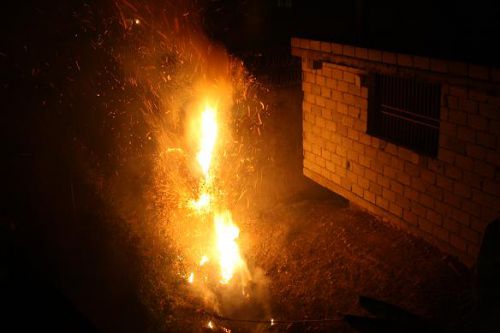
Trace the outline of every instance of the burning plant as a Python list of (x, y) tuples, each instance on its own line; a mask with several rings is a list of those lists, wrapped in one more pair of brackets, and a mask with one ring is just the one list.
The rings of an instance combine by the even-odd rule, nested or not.
[[(126, 80), (139, 94), (141, 118), (146, 125), (147, 137), (154, 147), (152, 154), (148, 156), (151, 186), (146, 185), (146, 223), (132, 228), (139, 236), (144, 253), (150, 254), (146, 260), (144, 295), (154, 312), (161, 313), (166, 305), (168, 313), (191, 312), (202, 309), (204, 313), (233, 314), (244, 309), (267, 315), (267, 303), (254, 291), (265, 288), (265, 280), (256, 265), (247, 264), (240, 242), (240, 228), (236, 221), (245, 218), (245, 208), (250, 204), (252, 191), (255, 187), (256, 157), (259, 150), (259, 135), (262, 125), (262, 117), (267, 109), (257, 96), (261, 88), (247, 72), (241, 62), (203, 36), (197, 26), (196, 8), (177, 5), (169, 13), (126, 1), (121, 1), (117, 4), (121, 25), (125, 32), (122, 41), (114, 47), (113, 56), (121, 66)], [(182, 315), (176, 317), (168, 316), (166, 325), (177, 325)], [(130, 215), (129, 208), (117, 207), (125, 215)], [(213, 318), (209, 325), (212, 329), (218, 326)], [(206, 316), (201, 324), (207, 326)]]

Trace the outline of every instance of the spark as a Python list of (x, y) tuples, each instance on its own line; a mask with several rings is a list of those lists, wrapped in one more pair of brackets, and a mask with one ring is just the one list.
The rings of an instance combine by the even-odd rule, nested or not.
[(199, 264), (200, 266), (204, 266), (209, 260), (209, 259), (205, 254), (201, 259)]
[(188, 282), (188, 283), (192, 284), (194, 281), (194, 272), (191, 272), (187, 280)]

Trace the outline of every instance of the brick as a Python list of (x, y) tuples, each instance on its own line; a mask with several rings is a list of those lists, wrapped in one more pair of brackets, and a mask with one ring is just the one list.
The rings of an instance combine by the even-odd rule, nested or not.
[(354, 55), (354, 47), (347, 45), (343, 45), (343, 49), (342, 53), (344, 56), (348, 56), (353, 57)]
[(331, 46), (331, 44), (326, 42), (321, 42), (321, 51), (325, 52), (330, 53), (332, 49)]
[(311, 48), (310, 47), (310, 41), (306, 39), (300, 39), (299, 42), (300, 48), (307, 49)]
[(409, 188), (410, 187), (405, 187), (404, 190), (404, 197), (405, 197), (413, 201), (418, 201), (418, 192), (413, 189)]
[(487, 154), (486, 161), (491, 164), (497, 166), (495, 167), (500, 167), (500, 154), (497, 152), (489, 151)]
[(442, 188), (436, 185), (427, 185), (426, 188), (426, 193), (430, 196), (434, 198), (436, 200), (442, 200), (444, 191), (443, 190)]
[(474, 168), (474, 172), (482, 176), (490, 179), (494, 178), (495, 172), (495, 167), (483, 161), (477, 160), (475, 163)]
[(391, 157), (390, 166), (397, 170), (403, 171), (404, 169), (404, 165), (405, 161), (395, 156), (393, 156)]
[(430, 66), (430, 62), (429, 58), (417, 56), (414, 56), (413, 61), (415, 67), (420, 69), (427, 70), (428, 70)]
[(496, 105), (485, 103), (480, 103), (479, 106), (479, 114), (485, 117), (486, 118), (492, 119), (496, 119), (496, 120), (500, 119), (500, 109), (498, 105)]
[(453, 110), (449, 112), (448, 119), (451, 123), (461, 125), (467, 125), (467, 113), (463, 112), (464, 111)]
[(383, 198), (391, 202), (394, 202), (396, 198), (396, 194), (392, 191), (388, 189), (384, 188), (383, 187), (383, 192), (382, 194)]
[(494, 210), (486, 206), (482, 206), (481, 209), (481, 219), (487, 221), (491, 221), (494, 219), (498, 218), (498, 209)]
[(400, 147), (398, 147), (397, 154), (399, 157), (405, 160), (415, 164), (418, 164), (420, 159), (418, 154), (410, 150)]
[(473, 158), (483, 160), (485, 159), (489, 151), (485, 148), (477, 145), (475, 144), (467, 144), (465, 148), (466, 150), (467, 155)]
[(466, 76), (468, 75), (468, 71), (467, 64), (465, 63), (453, 61), (449, 61), (451, 62), (448, 62), (448, 68), (450, 73), (456, 75), (462, 76)]
[(488, 126), (488, 119), (480, 115), (470, 115), (469, 113), (468, 118), (468, 123), (472, 128), (483, 131), (487, 130)]
[(476, 101), (466, 98), (460, 98), (459, 101), (459, 109), (467, 113), (476, 113), (478, 110), (478, 104)]
[(437, 174), (443, 174), (444, 172), (444, 163), (441, 161), (433, 159), (428, 158), (427, 161), (427, 168)]
[(462, 176), (462, 171), (458, 168), (454, 166), (450, 165), (446, 165), (445, 170), (445, 175), (450, 178), (458, 180), (460, 180)]
[(478, 132), (477, 135), (476, 142), (480, 145), (484, 147), (495, 149), (497, 146), (497, 136), (495, 136), (491, 134), (483, 132)]
[(441, 60), (435, 59), (431, 59), (430, 64), (430, 69), (433, 71), (443, 73), (447, 73), (448, 71), (448, 66), (447, 62)]
[(457, 154), (455, 157), (455, 166), (456, 166), (462, 169), (471, 171), (474, 167), (474, 160), (471, 158), (463, 155)]
[(475, 101), (480, 102), (487, 102), (488, 98), (488, 95), (481, 91), (475, 90), (469, 90), (468, 94), (468, 98)]
[(404, 170), (408, 175), (413, 176), (418, 176), (420, 172), (420, 168), (415, 164), (408, 161), (405, 161), (404, 166)]
[(426, 169), (422, 169), (421, 172), (421, 177), (426, 183), (431, 184), (435, 184), (436, 182), (436, 177), (435, 173)]
[(362, 59), (368, 59), (368, 49), (365, 48), (355, 47), (355, 56)]
[(368, 201), (375, 204), (375, 198), (376, 198), (374, 194), (368, 191), (364, 191), (364, 198)]
[(447, 97), (446, 95), (446, 104), (448, 108), (455, 110), (457, 110), (459, 106), (458, 105), (458, 99), (456, 96), (452, 96), (448, 95)]
[(374, 182), (370, 181), (369, 184), (369, 190), (376, 195), (381, 196), (382, 196), (383, 188), (378, 184)]
[(479, 233), (477, 231), (467, 228), (462, 228), (461, 233), (460, 235), (466, 240), (472, 243), (473, 244), (479, 244), (481, 239), (479, 238), (481, 237)]
[(364, 189), (369, 189), (369, 183), (370, 183), (367, 179), (363, 177), (359, 177), (358, 180), (358, 185), (362, 187)]
[(321, 86), (321, 96), (324, 97), (329, 98), (331, 95), (331, 90), (328, 88), (323, 86), (322, 88)]
[(411, 180), (411, 187), (420, 192), (425, 192), (426, 190), (426, 185), (422, 180), (420, 177), (413, 177)]
[(500, 197), (500, 183), (499, 181), (491, 180), (485, 180), (482, 187), (484, 192), (495, 196)]
[(479, 219), (481, 218), (471, 218), (471, 222), (470, 225), (471, 229), (482, 233), (486, 228), (489, 222), (490, 221)]
[(312, 84), (311, 87), (311, 93), (315, 95), (321, 95), (321, 86), (320, 86), (316, 84)]
[(403, 212), (402, 208), (395, 204), (396, 203), (390, 202), (389, 203), (389, 211), (393, 214), (399, 217), (401, 217), (403, 216)]
[(417, 202), (411, 202), (411, 211), (415, 214), (420, 217), (425, 217), (426, 215), (427, 209)]
[(467, 253), (469, 256), (470, 257), (477, 257), (479, 253), (480, 249), (480, 247), (474, 244), (468, 244), (467, 249)]
[(439, 239), (445, 242), (449, 242), (450, 232), (444, 228), (434, 225), (433, 228), (432, 234)]
[(461, 224), (454, 220), (449, 218), (444, 218), (443, 223), (443, 227), (451, 232), (456, 234), (460, 233), (462, 226)]
[(377, 174), (373, 171), (369, 169), (366, 169), (365, 172), (365, 178), (370, 181), (375, 182), (376, 182), (377, 176)]
[(488, 68), (483, 66), (475, 65), (470, 64), (469, 66), (468, 73), (471, 78), (486, 80), (490, 79), (489, 78), (489, 72)]
[(456, 235), (452, 234), (450, 236), (450, 244), (454, 247), (461, 251), (465, 252), (466, 250), (466, 241), (462, 238)]
[(413, 66), (413, 57), (409, 55), (405, 54), (397, 54), (397, 61), (398, 65), (402, 66), (411, 67)]
[(364, 193), (363, 189), (359, 186), (355, 184), (353, 184), (352, 187), (352, 192), (361, 197), (363, 197), (363, 193)]
[(495, 121), (491, 120), (489, 124), (489, 126), (488, 131), (493, 134), (498, 134), (499, 131), (500, 133), (500, 121)]
[(450, 89), (450, 95), (458, 97), (468, 98), (466, 97), (468, 96), (467, 89), (461, 87), (455, 86), (450, 86), (449, 91)]
[(390, 178), (384, 176), (380, 174), (377, 174), (376, 177), (376, 183), (383, 187), (388, 188), (390, 188)]
[(389, 210), (389, 201), (380, 196), (376, 196), (376, 205), (386, 210)]
[(404, 190), (403, 186), (399, 183), (395, 181), (391, 181), (390, 184), (390, 189), (394, 192), (400, 195), (403, 195)]
[(500, 82), (500, 68), (492, 68), (490, 69), (490, 73), (491, 79), (495, 82)]
[(396, 64), (397, 60), (396, 58), (396, 54), (391, 52), (387, 52), (383, 51), (382, 54), (382, 60), (384, 63), (391, 64)]
[(352, 73), (347, 71), (344, 71), (343, 74), (343, 80), (350, 83), (355, 83), (355, 74)]
[(461, 198), (452, 192), (445, 192), (444, 195), (444, 202), (458, 208), (461, 206)]
[(450, 136), (455, 136), (457, 132), (457, 125), (447, 122), (441, 122), (440, 127), (440, 133)]
[(302, 86), (302, 90), (307, 93), (310, 93), (312, 90), (312, 83), (304, 81), (303, 80)]
[(481, 207), (480, 205), (469, 200), (464, 200), (462, 204), (462, 209), (466, 212), (473, 216), (475, 216), (479, 218), (481, 215)]
[(410, 175), (406, 174), (406, 173), (402, 171), (396, 173), (396, 178), (399, 182), (403, 184), (403, 185), (410, 186), (411, 182), (411, 178)]
[(454, 181), (446, 177), (439, 175), (437, 175), (437, 185), (447, 191), (453, 191)]
[(378, 50), (374, 50), (370, 49), (369, 48), (368, 53), (369, 60), (379, 62), (383, 61), (382, 60), (382, 52)]
[(454, 193), (458, 195), (463, 198), (470, 198), (472, 193), (471, 189), (470, 187), (459, 182), (455, 182), (454, 185), (453, 190), (454, 188)]
[(430, 221), (435, 225), (441, 225), (442, 223), (442, 215), (432, 210), (428, 210), (427, 213), (426, 218)]
[(419, 203), (423, 205), (425, 207), (433, 209), (434, 207), (434, 198), (424, 193), (420, 193), (419, 196), (419, 200), (418, 198)]
[(429, 221), (424, 218), (419, 218), (418, 221), (418, 225), (420, 229), (432, 235), (434, 227), (434, 225)]
[(319, 51), (321, 50), (321, 46), (320, 41), (312, 40), (310, 42), (310, 49)]
[(343, 53), (343, 46), (342, 44), (332, 43), (331, 45), (332, 53), (342, 55)]
[(403, 213), (403, 219), (408, 223), (412, 225), (417, 225), (418, 223), (418, 217), (413, 213), (409, 210), (404, 210)]
[(450, 217), (458, 222), (464, 226), (468, 226), (470, 218), (470, 215), (467, 213), (457, 208), (455, 209), (453, 209), (449, 214)]
[(470, 172), (464, 171), (463, 174), (463, 178), (462, 183), (472, 188), (481, 188), (483, 182), (482, 177), (474, 172)]

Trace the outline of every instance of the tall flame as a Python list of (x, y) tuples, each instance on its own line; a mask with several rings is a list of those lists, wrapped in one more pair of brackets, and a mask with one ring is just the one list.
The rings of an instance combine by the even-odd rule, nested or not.
[(215, 215), (214, 220), (215, 228), (216, 232), (217, 252), (219, 259), (219, 264), (221, 272), (221, 283), (226, 284), (231, 280), (234, 274), (235, 270), (243, 264), (243, 260), (240, 254), (239, 248), (236, 240), (239, 235), (239, 228), (233, 223), (231, 214), (228, 210)]
[(209, 105), (206, 105), (204, 110), (201, 115), (201, 126), (200, 145), (200, 149), (197, 155), (197, 160), (200, 167), (206, 179), (210, 178), (209, 177), (209, 172), (211, 164), (212, 159), (212, 155), (214, 150), (217, 138), (218, 129), (217, 120), (217, 110)]
[[(217, 109), (207, 104), (204, 108), (200, 115), (199, 148), (196, 158), (204, 177), (204, 181), (200, 187), (200, 195), (197, 201), (191, 201), (191, 207), (199, 212), (214, 214), (213, 219), (215, 235), (215, 243), (212, 251), (217, 257), (221, 276), (220, 283), (224, 284), (228, 284), (235, 272), (240, 267), (244, 267), (244, 262), (241, 256), (239, 248), (236, 241), (239, 236), (239, 229), (233, 222), (231, 214), (228, 210), (224, 210), (220, 213), (213, 213), (211, 190), (213, 157), (217, 141), (218, 134)], [(200, 264), (201, 267), (208, 261), (208, 257), (204, 255)], [(190, 284), (194, 278), (190, 276)]]

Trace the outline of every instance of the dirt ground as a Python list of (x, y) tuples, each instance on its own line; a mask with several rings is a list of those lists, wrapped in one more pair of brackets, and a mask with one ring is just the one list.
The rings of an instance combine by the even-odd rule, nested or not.
[[(275, 320), (306, 320), (338, 318), (345, 314), (369, 315), (358, 303), (358, 297), (364, 295), (396, 305), (441, 327), (454, 330), (460, 327), (473, 302), (473, 284), (472, 271), (424, 241), (388, 225), (369, 214), (349, 205), (348, 201), (302, 177), (300, 87), (290, 87), (281, 89), (274, 89), (273, 108), (275, 112), (269, 122), (272, 143), (269, 147), (282, 147), (275, 150), (273, 165), (267, 171), (268, 184), (262, 184), (264, 194), (261, 202), (267, 202), (251, 220), (241, 222), (243, 251), (246, 255), (250, 266), (261, 267), (269, 281), (268, 289), (272, 315)], [(319, 323), (295, 324), (286, 323), (260, 329), (276, 331), (322, 331), (355, 332), (344, 320)], [(254, 324), (233, 326), (229, 323), (227, 327), (243, 331), (256, 329)], [(292, 119), (286, 123), (279, 121), (286, 118)]]
[[(372, 216), (348, 205), (340, 199), (334, 197), (315, 200), (304, 200), (279, 205), (262, 213), (258, 222), (247, 226), (256, 242), (250, 245), (254, 249), (249, 261), (257, 263), (263, 268), (270, 280), (270, 291), (274, 318), (286, 320), (335, 318), (344, 314), (367, 315), (358, 303), (358, 296), (364, 295), (393, 304), (432, 321), (441, 326), (450, 328), (460, 324), (460, 318), (465, 314), (471, 295), (471, 277), (466, 268), (421, 240), (383, 224)], [(340, 332), (353, 332), (344, 321), (318, 324), (310, 324), (300, 327), (300, 331), (334, 330)], [(288, 330), (290, 325), (283, 325), (278, 330)]]

